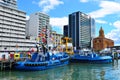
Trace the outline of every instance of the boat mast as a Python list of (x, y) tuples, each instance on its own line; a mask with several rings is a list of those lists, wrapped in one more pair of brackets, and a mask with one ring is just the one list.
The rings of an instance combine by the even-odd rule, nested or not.
[(47, 28), (48, 28), (46, 24), (45, 29), (46, 27), (45, 34), (45, 38), (46, 40), (44, 44), (42, 46), (44, 55), (47, 51), (48, 47), (47, 40), (48, 36), (47, 32), (48, 34)]
[(47, 31), (48, 33), (47, 28), (48, 28), (46, 24), (46, 30), (45, 34), (46, 42), (46, 47), (47, 45), (47, 40), (48, 36)]

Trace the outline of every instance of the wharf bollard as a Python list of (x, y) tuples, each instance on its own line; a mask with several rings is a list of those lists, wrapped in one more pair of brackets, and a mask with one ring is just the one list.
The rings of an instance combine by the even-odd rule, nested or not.
[(114, 59), (118, 60), (118, 53), (116, 51), (114, 54)]

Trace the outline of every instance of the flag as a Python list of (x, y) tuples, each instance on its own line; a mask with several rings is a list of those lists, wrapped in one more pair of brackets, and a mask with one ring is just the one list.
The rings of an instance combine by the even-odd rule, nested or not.
[(40, 37), (45, 37), (45, 34), (44, 33), (40, 33), (39, 36)]
[(42, 38), (42, 42), (45, 43), (46, 43), (46, 39), (44, 38)]
[(39, 41), (40, 41), (40, 37), (37, 37), (36, 40)]
[(46, 28), (44, 28), (43, 27), (42, 32), (46, 32)]

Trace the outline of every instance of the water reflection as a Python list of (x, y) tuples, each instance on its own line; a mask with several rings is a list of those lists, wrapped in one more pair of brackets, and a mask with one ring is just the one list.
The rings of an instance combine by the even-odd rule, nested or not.
[(119, 70), (120, 66), (120, 61), (114, 61), (114, 63), (108, 64), (83, 64), (77, 63), (72, 64), (62, 67), (60, 67), (56, 68), (43, 71), (23, 71), (25, 72), (17, 71), (4, 71), (0, 72), (0, 80), (120, 80), (120, 76), (119, 78), (120, 72), (120, 68)]
[(112, 66), (113, 64), (113, 69), (118, 69), (119, 68), (118, 61), (119, 60), (113, 60)]

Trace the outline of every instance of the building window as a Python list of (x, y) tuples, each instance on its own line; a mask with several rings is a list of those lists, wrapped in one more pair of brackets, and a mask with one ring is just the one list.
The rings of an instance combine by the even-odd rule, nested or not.
[(101, 40), (99, 40), (99, 43), (101, 43)]
[(97, 42), (95, 39), (95, 44)]
[(99, 43), (99, 40), (97, 40), (97, 43)]

